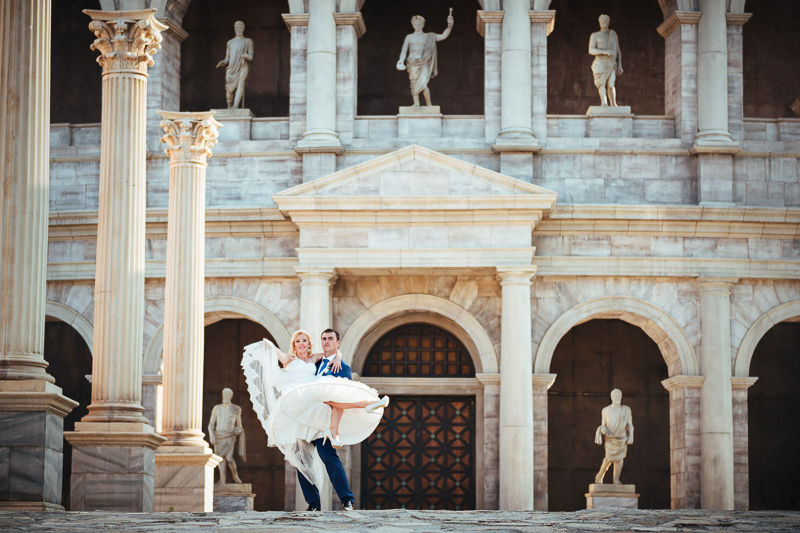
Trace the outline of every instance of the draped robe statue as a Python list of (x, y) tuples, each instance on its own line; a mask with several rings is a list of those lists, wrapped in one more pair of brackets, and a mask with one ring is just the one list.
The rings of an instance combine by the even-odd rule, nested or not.
[(214, 445), (215, 453), (224, 459), (219, 463), (220, 475), (220, 484), (226, 484), (226, 467), (230, 468), (235, 483), (243, 483), (238, 474), (236, 464), (233, 456), (237, 437), (239, 441), (238, 452), (242, 460), (246, 462), (246, 454), (245, 435), (242, 425), (241, 416), (242, 408), (231, 403), (233, 393), (231, 389), (226, 388), (222, 390), (223, 403), (215, 406), (212, 411), (208, 427), (210, 442)]
[(244, 37), (245, 24), (241, 21), (237, 21), (234, 26), (236, 37), (227, 42), (226, 58), (218, 63), (217, 67), (226, 66), (226, 97), (228, 109), (238, 108), (243, 101), (244, 95), (245, 81), (249, 73), (249, 63), (253, 57), (254, 44), (252, 39)]
[(398, 70), (408, 70), (411, 91), (414, 102), (414, 107), (420, 107), (419, 94), (423, 93), (427, 106), (431, 106), (431, 98), (428, 86), (429, 81), (438, 74), (438, 65), (436, 43), (446, 39), (451, 32), (454, 22), (451, 9), (447, 19), (448, 27), (442, 34), (428, 33), (422, 32), (426, 20), (419, 15), (412, 17), (411, 23), (415, 30), (413, 34), (406, 36), (399, 60), (396, 66)]
[(612, 404), (602, 409), (602, 424), (596, 429), (595, 444), (603, 444), (602, 436), (605, 435), (605, 456), (601, 467), (595, 479), (595, 484), (602, 484), (604, 476), (610, 466), (614, 464), (613, 483), (620, 484), (620, 475), (627, 452), (627, 446), (633, 443), (634, 428), (630, 407), (621, 405), (622, 393), (619, 389), (615, 389), (611, 392)]
[(617, 106), (615, 84), (616, 76), (623, 73), (621, 62), (621, 53), (616, 32), (609, 29), (610, 19), (607, 15), (601, 15), (599, 19), (601, 31), (593, 33), (590, 38), (589, 53), (595, 57), (591, 67), (594, 77), (594, 82), (600, 95), (603, 106)]

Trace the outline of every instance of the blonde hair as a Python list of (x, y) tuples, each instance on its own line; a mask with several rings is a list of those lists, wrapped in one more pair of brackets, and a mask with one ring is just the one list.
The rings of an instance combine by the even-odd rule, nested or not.
[(307, 330), (299, 329), (292, 334), (290, 342), (290, 346), (289, 355), (296, 357), (298, 357), (295, 350), (295, 341), (298, 336), (302, 334), (306, 336), (309, 341), (309, 356), (313, 351), (313, 345), (312, 338), (310, 334)]

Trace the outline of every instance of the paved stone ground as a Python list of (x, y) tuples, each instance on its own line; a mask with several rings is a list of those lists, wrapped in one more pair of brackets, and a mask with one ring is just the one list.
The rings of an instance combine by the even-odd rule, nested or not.
[(220, 532), (233, 533), (327, 531), (341, 533), (396, 533), (477, 532), (505, 533), (518, 532), (542, 533), (617, 532), (719, 532), (800, 533), (800, 512), (746, 512), (680, 511), (583, 511), (567, 513), (480, 511), (462, 512), (397, 510), (393, 511), (366, 511), (314, 513), (306, 512), (189, 513), (135, 514), (96, 512), (29, 513), (17, 512), (0, 512), (0, 532), (60, 532), (71, 533), (83, 531), (119, 533), (138, 532)]

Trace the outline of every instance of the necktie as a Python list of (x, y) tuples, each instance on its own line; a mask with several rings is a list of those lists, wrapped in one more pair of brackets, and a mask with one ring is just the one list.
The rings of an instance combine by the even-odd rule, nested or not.
[(328, 359), (323, 359), (323, 361), (319, 368), (318, 375), (324, 375), (325, 372), (330, 362)]

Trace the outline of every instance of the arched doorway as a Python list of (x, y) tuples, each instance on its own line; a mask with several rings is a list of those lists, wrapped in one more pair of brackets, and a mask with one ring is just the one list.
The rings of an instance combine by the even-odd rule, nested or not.
[(782, 322), (774, 325), (758, 342), (750, 363), (750, 375), (759, 379), (747, 392), (747, 416), (749, 439), (749, 490), (750, 510), (800, 510), (800, 488), (796, 482), (800, 474), (800, 450), (797, 443), (800, 439), (800, 426), (797, 422), (797, 414), (800, 410), (800, 322)]
[[(63, 431), (74, 431), (75, 423), (88, 413), (87, 407), (91, 402), (91, 382), (85, 377), (92, 374), (92, 353), (80, 333), (70, 325), (58, 319), (47, 316), (45, 326), (44, 358), (48, 363), (47, 372), (55, 378), (55, 384), (61, 388), (65, 396), (80, 403), (63, 419)], [(72, 460), (72, 445), (64, 438), (63, 447), (62, 478), (62, 505), (69, 510), (69, 495)]]
[(458, 338), (442, 328), (422, 323), (414, 323), (398, 327), (385, 334), (371, 348), (364, 363), (364, 380), (397, 380), (399, 386), (410, 380), (422, 381), (428, 386), (415, 388), (428, 393), (410, 395), (392, 394), (392, 401), (377, 429), (361, 446), (360, 506), (364, 509), (386, 509), (395, 508), (466, 510), (476, 508), (476, 396), (441, 394), (445, 389), (436, 385), (448, 380), (475, 378), (475, 369), (470, 354)]
[[(261, 325), (246, 319), (224, 319), (205, 326), (204, 388), (203, 399), (203, 430), (206, 434), (212, 408), (221, 402), (221, 391), (226, 387), (234, 390), (233, 402), (242, 408), (242, 421), (246, 438), (247, 462), (242, 461), (235, 454), (239, 475), (244, 483), (250, 483), (255, 494), (254, 511), (284, 511), (285, 492), (284, 471), (284, 457), (278, 449), (267, 447), (267, 437), (252, 407), (244, 376), (240, 366), (243, 347), (264, 338), (274, 341), (274, 337)], [(215, 481), (219, 476), (218, 469), (215, 473)]]
[[(660, 382), (668, 377), (668, 371), (658, 345), (640, 328), (618, 319), (595, 319), (573, 327), (560, 340), (553, 355), (549, 372), (558, 375), (548, 394), (548, 478), (550, 511), (572, 511), (586, 508), (585, 494), (600, 466), (604, 455), (603, 448), (594, 444), (594, 434), (601, 421), (601, 410), (611, 403), (609, 394), (615, 387), (623, 391), (623, 403), (632, 408), (635, 442), (629, 448), (621, 478), (623, 483), (636, 485), (640, 508), (670, 508), (670, 436), (669, 395)], [(611, 483), (610, 470), (606, 475), (605, 482)]]

